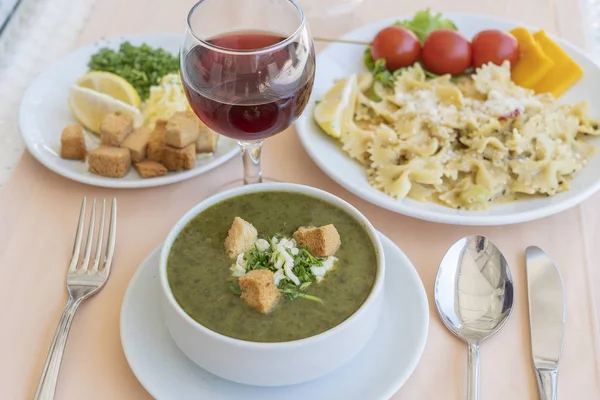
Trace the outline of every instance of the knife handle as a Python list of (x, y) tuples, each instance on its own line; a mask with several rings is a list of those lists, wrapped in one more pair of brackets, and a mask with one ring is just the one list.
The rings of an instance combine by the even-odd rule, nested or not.
[(536, 368), (536, 376), (540, 392), (540, 396), (541, 400), (557, 400), (557, 377), (558, 369), (540, 369)]

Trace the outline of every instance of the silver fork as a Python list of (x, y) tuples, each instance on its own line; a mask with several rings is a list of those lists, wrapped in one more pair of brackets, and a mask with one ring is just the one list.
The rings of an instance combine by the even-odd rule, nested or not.
[[(90, 261), (94, 240), (96, 216), (96, 199), (94, 199), (88, 224), (88, 232), (81, 260), (80, 255), (83, 245), (83, 236), (87, 202), (84, 196), (82, 203), (72, 255), (67, 274), (67, 287), (69, 298), (61, 317), (49, 351), (34, 399), (39, 400), (53, 400), (61, 363), (69, 332), (74, 316), (80, 304), (85, 300), (100, 291), (107, 281), (109, 276), (114, 254), (116, 235), (117, 201), (113, 198), (111, 208), (107, 240), (104, 244), (104, 235), (106, 215), (106, 199), (102, 200), (102, 207), (95, 250), (95, 255), (90, 266)], [(103, 247), (105, 251), (103, 255), (102, 251)]]

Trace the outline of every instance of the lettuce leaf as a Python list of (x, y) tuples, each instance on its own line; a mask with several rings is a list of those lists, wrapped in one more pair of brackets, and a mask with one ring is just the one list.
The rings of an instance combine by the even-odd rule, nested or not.
[[(379, 81), (385, 86), (392, 87), (397, 77), (401, 75), (407, 68), (401, 68), (394, 71), (389, 71), (386, 67), (386, 63), (385, 59), (374, 60), (369, 47), (364, 51), (364, 63), (365, 65), (373, 75), (375, 81)], [(422, 65), (426, 78), (431, 79), (438, 77), (438, 75), (426, 70), (420, 60), (416, 62)]]
[(405, 20), (396, 22), (395, 25), (404, 27), (412, 31), (417, 36), (421, 43), (423, 43), (427, 36), (433, 31), (439, 29), (447, 29), (458, 30), (455, 24), (451, 20), (444, 18), (441, 13), (432, 13), (428, 7), (427, 9), (417, 12), (412, 19)]
[(364, 62), (366, 66), (372, 73), (375, 80), (380, 82), (387, 86), (391, 87), (396, 79), (406, 68), (402, 68), (392, 72), (386, 68), (386, 60), (384, 59), (374, 60), (371, 53), (370, 48), (366, 48), (364, 55)]

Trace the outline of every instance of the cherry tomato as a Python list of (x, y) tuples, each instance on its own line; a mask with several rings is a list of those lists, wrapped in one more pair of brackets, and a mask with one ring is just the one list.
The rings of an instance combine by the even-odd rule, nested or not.
[(472, 64), (474, 68), (478, 68), (485, 64), (491, 62), (500, 66), (506, 60), (510, 61), (511, 67), (515, 65), (519, 57), (519, 46), (517, 40), (509, 33), (499, 30), (485, 30), (478, 33), (472, 40)]
[(432, 73), (441, 75), (446, 74), (458, 75), (468, 69), (471, 65), (471, 45), (465, 37), (456, 31), (448, 29), (441, 29), (431, 32), (427, 37), (423, 45), (422, 57), (422, 61), (425, 68)]
[(386, 66), (389, 71), (394, 71), (400, 68), (411, 66), (418, 60), (421, 52), (421, 45), (418, 39), (413, 32), (405, 28), (397, 26), (392, 26), (382, 29), (376, 36), (371, 44), (371, 54), (375, 60), (382, 59), (386, 59)]

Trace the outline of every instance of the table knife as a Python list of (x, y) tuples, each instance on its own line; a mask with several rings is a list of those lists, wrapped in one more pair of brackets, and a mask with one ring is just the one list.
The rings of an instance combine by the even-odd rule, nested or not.
[(560, 357), (562, 352), (565, 322), (565, 297), (563, 283), (559, 272), (554, 263), (543, 250), (535, 246), (531, 246), (526, 249), (526, 265), (532, 356), (541, 400), (556, 400), (557, 394), (557, 381)]

